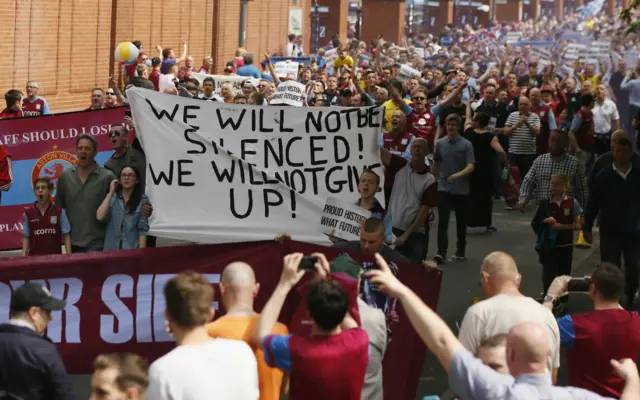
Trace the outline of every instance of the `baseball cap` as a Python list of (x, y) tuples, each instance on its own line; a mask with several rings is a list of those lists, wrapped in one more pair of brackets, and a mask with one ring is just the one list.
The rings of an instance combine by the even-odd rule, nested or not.
[(549, 85), (543, 85), (541, 88), (541, 92), (549, 92), (553, 93), (555, 91), (553, 87)]
[(330, 264), (330, 269), (331, 273), (344, 273), (349, 275), (357, 279), (359, 279), (363, 271), (362, 266), (348, 255), (346, 254), (339, 254)]
[(26, 282), (12, 293), (10, 304), (10, 309), (14, 311), (26, 311), (33, 307), (39, 307), (46, 310), (62, 310), (66, 305), (66, 301), (60, 300), (52, 297), (50, 292), (42, 285), (32, 282)]

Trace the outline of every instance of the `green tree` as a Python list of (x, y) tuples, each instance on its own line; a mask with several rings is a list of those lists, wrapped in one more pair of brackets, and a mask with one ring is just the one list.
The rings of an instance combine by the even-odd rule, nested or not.
[(637, 29), (640, 28), (640, 21), (634, 21), (634, 10), (640, 6), (640, 0), (632, 0), (630, 7), (622, 10), (619, 16), (620, 19), (628, 24), (627, 32), (631, 33), (636, 32)]

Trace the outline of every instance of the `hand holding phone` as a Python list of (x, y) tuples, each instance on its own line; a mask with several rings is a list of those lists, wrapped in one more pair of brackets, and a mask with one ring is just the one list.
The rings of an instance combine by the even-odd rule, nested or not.
[(567, 288), (568, 292), (588, 292), (590, 288), (590, 278), (586, 277), (582, 278), (572, 278), (569, 282)]

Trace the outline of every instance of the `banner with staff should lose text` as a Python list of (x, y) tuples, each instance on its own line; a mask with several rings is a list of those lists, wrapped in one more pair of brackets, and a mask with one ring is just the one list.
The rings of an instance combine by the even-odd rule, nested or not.
[(297, 241), (322, 242), (327, 238), (317, 229), (327, 196), (351, 203), (359, 199), (358, 188), (359, 176), (365, 168), (372, 168), (383, 178), (378, 144), (382, 117), (381, 108), (305, 108), (274, 106), (267, 107), (221, 104), (188, 99), (133, 88), (127, 91), (140, 139), (147, 156), (147, 193), (154, 207), (150, 232), (157, 236), (206, 243), (270, 240), (279, 232), (289, 232)]

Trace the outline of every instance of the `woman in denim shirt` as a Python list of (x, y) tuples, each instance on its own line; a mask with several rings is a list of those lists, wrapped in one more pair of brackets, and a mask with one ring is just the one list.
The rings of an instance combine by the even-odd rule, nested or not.
[(111, 182), (110, 190), (97, 212), (96, 218), (100, 221), (106, 221), (107, 225), (104, 247), (104, 251), (123, 249), (145, 248), (149, 227), (148, 218), (141, 213), (141, 209), (144, 204), (148, 204), (148, 200), (142, 193), (138, 178), (139, 172), (135, 166), (124, 166), (121, 172), (119, 181), (115, 180)]

